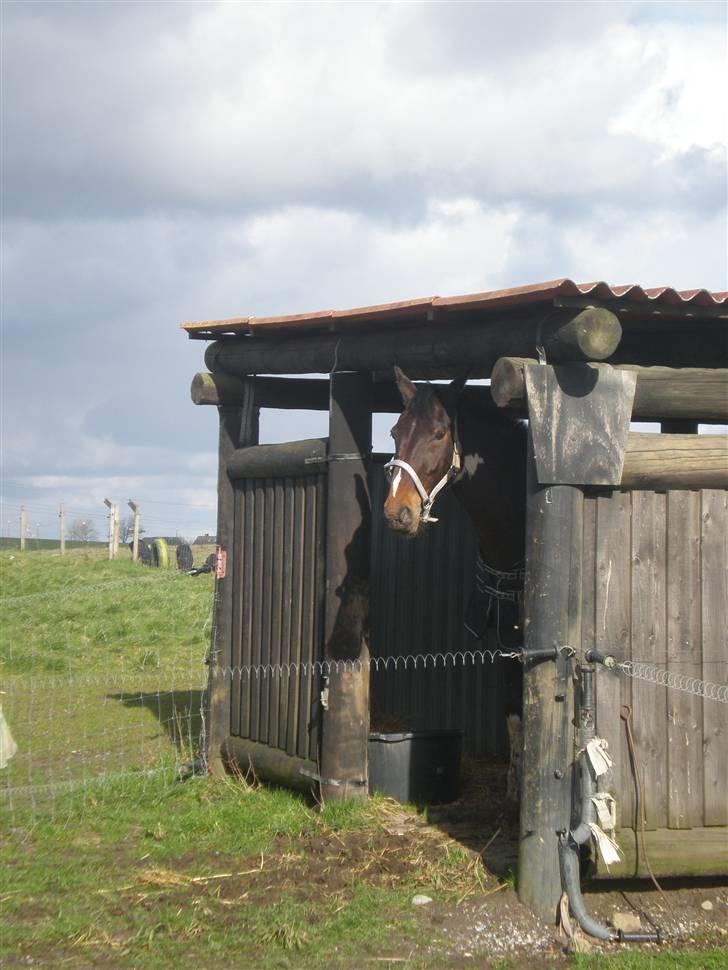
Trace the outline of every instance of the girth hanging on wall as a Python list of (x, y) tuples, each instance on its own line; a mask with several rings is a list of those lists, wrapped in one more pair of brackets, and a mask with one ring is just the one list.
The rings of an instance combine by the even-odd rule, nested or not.
[(497, 570), (486, 563), (478, 552), (475, 569), (474, 586), (469, 602), (464, 623), (467, 630), (478, 640), (482, 639), (491, 625), (495, 628), (499, 647), (510, 649), (515, 649), (523, 645), (522, 623), (523, 619), (523, 594), (525, 575), (525, 569), (522, 563), (516, 563), (512, 570), (506, 571)]

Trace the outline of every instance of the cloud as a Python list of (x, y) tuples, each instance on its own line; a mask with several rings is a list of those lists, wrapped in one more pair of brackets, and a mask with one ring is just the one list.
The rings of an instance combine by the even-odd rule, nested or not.
[[(34, 501), (54, 530), (56, 502), (92, 508), (102, 482), (161, 511), (171, 502), (179, 513), (200, 487), (209, 499), (215, 488), (216, 411), (190, 405), (189, 380), (203, 365), (204, 344), (189, 341), (177, 328), (179, 321), (359, 305), (424, 295), (466, 292), (560, 277), (724, 289), (726, 260), (725, 119), (716, 109), (715, 92), (725, 87), (725, 7), (714, 3), (353, 3), (4, 3), (2, 11), (3, 224), (2, 229), (3, 447), (10, 501)], [(269, 413), (261, 424), (267, 441), (325, 433), (322, 416)], [(191, 526), (202, 532), (215, 524), (191, 511)]]
[[(116, 5), (90, 6), (91, 16), (82, 24), (77, 4), (62, 4), (14, 6), (5, 51), (8, 216), (119, 217), (162, 210), (250, 214), (281, 206), (315, 206), (364, 212), (383, 221), (420, 221), (426, 215), (425, 199), (473, 196), (485, 205), (516, 203), (526, 198), (546, 208), (572, 204), (575, 185), (580, 206), (600, 205), (639, 195), (645, 207), (693, 205), (677, 168), (663, 163), (666, 143), (675, 157), (690, 152), (696, 176), (715, 181), (724, 161), (714, 150), (724, 135), (712, 103), (716, 77), (725, 71), (720, 33), (699, 18), (689, 24), (659, 20), (642, 29), (628, 17), (643, 7), (626, 3), (563, 4), (279, 4), (133, 5), (127, 18)], [(184, 15), (171, 17), (169, 5)]]

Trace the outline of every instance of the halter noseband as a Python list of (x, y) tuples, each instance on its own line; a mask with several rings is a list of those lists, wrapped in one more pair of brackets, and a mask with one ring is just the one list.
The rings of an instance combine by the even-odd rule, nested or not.
[(447, 471), (428, 494), (418, 474), (409, 463), (395, 456), (388, 462), (384, 466), (385, 471), (390, 471), (396, 467), (406, 471), (412, 480), (421, 499), (422, 507), (420, 515), (420, 522), (437, 522), (438, 518), (432, 517), (430, 513), (436, 497), (444, 487), (456, 477), (461, 468), (461, 456), (458, 443), (457, 430), (456, 423), (453, 429), (453, 452), (450, 465)]

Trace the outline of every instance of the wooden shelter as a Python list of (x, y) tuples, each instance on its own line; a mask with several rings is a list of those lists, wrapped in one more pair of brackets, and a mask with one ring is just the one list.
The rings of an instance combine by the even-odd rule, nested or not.
[[(385, 688), (372, 672), (372, 658), (463, 649), (459, 621), (475, 548), (465, 520), (450, 508), (451, 525), (418, 550), (385, 534), (381, 523), (382, 461), (371, 454), (371, 413), (401, 410), (391, 368), (396, 363), (413, 379), (455, 378), (466, 368), (472, 378), (491, 378), (491, 386), (467, 388), (523, 412), (529, 423), (523, 712), (524, 736), (519, 893), (538, 914), (553, 916), (560, 892), (557, 833), (570, 827), (575, 804), (575, 672), (591, 650), (628, 666), (596, 666), (596, 726), (616, 760), (610, 786), (618, 802), (617, 836), (626, 860), (608, 875), (645, 874), (644, 845), (657, 875), (728, 873), (728, 774), (725, 769), (728, 705), (706, 696), (704, 684), (728, 681), (728, 436), (696, 433), (699, 425), (728, 423), (728, 294), (558, 281), (509, 290), (300, 315), (185, 323), (189, 337), (212, 341), (204, 357), (208, 370), (192, 381), (192, 401), (219, 408), (218, 586), (210, 669), (208, 752), (213, 769), (222, 758), (254, 763), (259, 774), (290, 783), (317, 779), (324, 797), (365, 797), (371, 698), (396, 715), (407, 698), (419, 718), (434, 710), (445, 728), (444, 703), (465, 712), (481, 751), (503, 750), (498, 665), (484, 664), (483, 678), (430, 670), (400, 689), (389, 672)], [(329, 438), (272, 445), (258, 443), (259, 408), (328, 410)], [(629, 705), (638, 767), (628, 751), (623, 705)], [(634, 421), (660, 422), (662, 435), (630, 431)], [(432, 586), (416, 561), (428, 555)], [(326, 379), (300, 379), (296, 374), (328, 374)], [(645, 808), (644, 843), (638, 838)]]

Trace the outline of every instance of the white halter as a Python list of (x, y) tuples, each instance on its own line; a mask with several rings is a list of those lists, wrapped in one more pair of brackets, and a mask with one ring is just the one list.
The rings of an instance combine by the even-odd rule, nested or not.
[(440, 492), (458, 473), (461, 467), (461, 457), (457, 440), (457, 431), (454, 427), (453, 442), (453, 452), (450, 467), (429, 493), (425, 489), (415, 469), (407, 462), (395, 456), (384, 466), (385, 470), (389, 470), (395, 467), (401, 468), (409, 474), (417, 490), (422, 502), (422, 507), (420, 518), (421, 522), (438, 522), (437, 518), (431, 516), (430, 512), (435, 499)]

